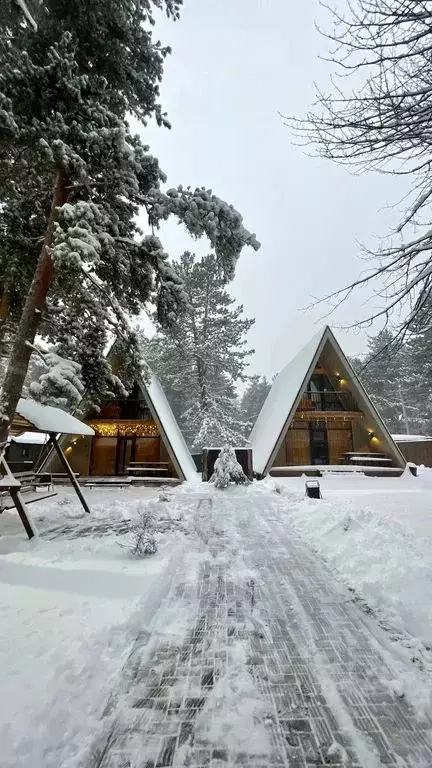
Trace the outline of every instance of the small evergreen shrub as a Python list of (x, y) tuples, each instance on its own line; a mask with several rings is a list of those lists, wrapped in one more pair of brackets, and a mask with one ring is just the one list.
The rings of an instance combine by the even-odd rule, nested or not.
[(238, 484), (246, 484), (249, 482), (240, 465), (236, 458), (235, 451), (230, 445), (225, 445), (221, 450), (218, 458), (215, 462), (213, 474), (209, 481), (214, 484), (216, 488), (223, 489), (227, 488), (231, 483)]

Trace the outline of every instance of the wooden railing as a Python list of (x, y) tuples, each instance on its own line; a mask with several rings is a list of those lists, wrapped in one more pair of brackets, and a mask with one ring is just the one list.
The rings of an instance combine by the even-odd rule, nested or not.
[(145, 401), (141, 399), (117, 399), (101, 403), (99, 413), (96, 417), (101, 420), (109, 420), (140, 419), (151, 418), (151, 414)]
[(351, 392), (329, 392), (313, 392), (304, 394), (300, 402), (298, 410), (303, 411), (358, 411), (359, 409), (352, 396)]

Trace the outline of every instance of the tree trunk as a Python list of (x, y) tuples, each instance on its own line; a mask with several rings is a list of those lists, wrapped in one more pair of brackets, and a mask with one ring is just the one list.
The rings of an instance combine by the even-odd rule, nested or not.
[(67, 176), (60, 172), (57, 177), (53, 193), (52, 203), (43, 244), (38, 260), (30, 289), (27, 296), (10, 355), (1, 393), (0, 434), (0, 446), (3, 450), (6, 443), (9, 429), (22, 391), (28, 367), (34, 341), (53, 276), (53, 268), (51, 256), (51, 249), (57, 208), (67, 202), (68, 194)]
[(0, 307), (0, 357), (6, 357), (5, 353), (6, 349), (5, 339), (7, 334), (7, 325), (9, 314), (9, 298), (8, 293), (6, 287), (3, 286), (1, 290)]
[[(202, 413), (207, 413), (210, 409), (210, 407), (207, 384), (207, 373), (206, 366), (201, 357), (196, 353), (196, 362), (200, 405)], [(207, 326), (209, 307), (209, 276), (205, 275), (206, 283), (205, 306), (204, 314), (201, 331), (201, 338), (206, 341), (208, 330)], [(195, 350), (198, 350), (199, 346), (198, 330), (195, 319), (195, 315), (193, 315), (192, 323), (195, 346)]]
[(404, 397), (402, 391), (401, 385), (399, 383), (399, 392), (401, 403), (403, 420), (406, 434), (410, 434), (410, 427), (407, 410), (406, 407)]

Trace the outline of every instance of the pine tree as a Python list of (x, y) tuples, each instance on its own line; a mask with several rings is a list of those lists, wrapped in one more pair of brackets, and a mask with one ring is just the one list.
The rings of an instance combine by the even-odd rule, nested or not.
[(252, 351), (246, 348), (245, 336), (253, 324), (253, 320), (243, 319), (243, 306), (237, 306), (227, 291), (223, 274), (214, 255), (207, 256), (200, 262), (195, 262), (193, 254), (185, 253), (174, 268), (183, 281), (187, 295), (187, 309), (175, 327), (165, 334), (158, 333), (146, 346), (146, 358), (162, 380), (168, 397), (189, 444), (195, 449), (228, 443), (240, 445), (244, 443), (245, 425), (242, 421), (235, 388), (237, 382), (244, 380), (247, 363)]
[(368, 352), (363, 361), (353, 361), (354, 367), (370, 397), (382, 417), (389, 428), (394, 431), (400, 431), (401, 401), (399, 393), (401, 360), (399, 351), (393, 348), (393, 335), (388, 329), (384, 329), (377, 336), (368, 338)]
[(430, 409), (427, 405), (427, 396), (424, 391), (423, 378), (419, 368), (415, 364), (411, 347), (407, 344), (395, 344), (394, 336), (389, 329), (384, 329), (375, 337), (368, 338), (369, 350), (364, 360), (353, 360), (353, 365), (371, 399), (390, 430), (395, 433), (415, 433), (425, 429)]
[(425, 326), (423, 330), (419, 329), (410, 335), (405, 344), (405, 354), (407, 362), (405, 368), (405, 385), (409, 395), (408, 401), (411, 408), (416, 408), (415, 419), (411, 414), (412, 430), (427, 436), (432, 434), (432, 328)]
[(227, 444), (222, 447), (214, 465), (214, 472), (209, 482), (214, 483), (216, 488), (223, 489), (227, 488), (232, 483), (237, 485), (242, 484), (247, 484), (248, 480), (244, 473), (240, 464), (237, 460), (234, 448)]
[(114, 332), (133, 348), (136, 339), (130, 330), (129, 315), (137, 315), (149, 301), (154, 302), (160, 327), (170, 327), (184, 308), (185, 294), (158, 237), (140, 232), (135, 219), (141, 205), (145, 207), (152, 230), (173, 214), (193, 237), (206, 236), (214, 248), (217, 260), (227, 280), (232, 277), (237, 258), (246, 243), (257, 249), (257, 239), (244, 228), (240, 214), (208, 190), (179, 187), (163, 192), (164, 175), (149, 150), (130, 130), (127, 118), (130, 113), (143, 122), (154, 116), (160, 125), (169, 125), (158, 99), (164, 59), (170, 50), (152, 39), (153, 7), (162, 8), (173, 18), (178, 17), (181, 0), (94, 0), (89, 4), (76, 0), (41, 0), (37, 2), (8, 2), (0, 18), (0, 328), (15, 327), (1, 395), (0, 443), (5, 444), (8, 425), (23, 387), (35, 334), (40, 330), (52, 342), (58, 343), (57, 330), (64, 336), (63, 313), (79, 323), (79, 330), (71, 324), (69, 349), (78, 335), (90, 338), (94, 325), (100, 330), (102, 349)]
[(241, 399), (241, 416), (246, 425), (246, 437), (248, 437), (254, 425), (266, 398), (272, 386), (265, 376), (253, 375), (249, 380), (248, 385)]

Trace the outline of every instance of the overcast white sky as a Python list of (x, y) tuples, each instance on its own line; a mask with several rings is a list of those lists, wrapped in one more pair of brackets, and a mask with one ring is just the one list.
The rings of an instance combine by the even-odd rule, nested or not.
[[(271, 375), (279, 370), (320, 326), (325, 308), (303, 312), (313, 296), (320, 296), (353, 280), (365, 266), (359, 258), (358, 240), (371, 245), (395, 223), (399, 210), (387, 207), (399, 199), (402, 189), (393, 178), (375, 174), (356, 176), (328, 161), (307, 156), (301, 148), (292, 145), (290, 135), (278, 112), (302, 116), (314, 100), (314, 81), (325, 86), (328, 82), (328, 66), (317, 57), (328, 49), (313, 23), (322, 13), (316, 1), (306, 0), (297, 3), (286, 0), (184, 0), (183, 16), (177, 24), (162, 19), (155, 30), (163, 41), (172, 45), (173, 53), (167, 62), (161, 99), (174, 127), (169, 131), (150, 125), (142, 134), (168, 176), (168, 185), (205, 185), (239, 209), (247, 227), (256, 233), (263, 246), (259, 252), (244, 251), (238, 264), (236, 277), (230, 288), (232, 295), (244, 304), (245, 315), (257, 319), (249, 338), (256, 352), (249, 371)], [(208, 245), (192, 245), (179, 226), (169, 225), (162, 233), (163, 244), (174, 258), (187, 248), (202, 254)], [(363, 305), (370, 292), (354, 298), (329, 319), (332, 326), (363, 319), (375, 303)], [(335, 331), (347, 354), (357, 354), (365, 351), (365, 333)]]

